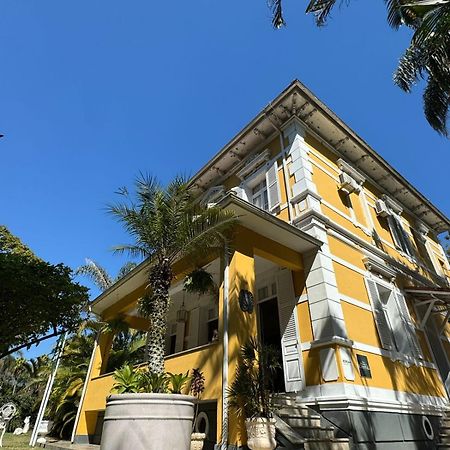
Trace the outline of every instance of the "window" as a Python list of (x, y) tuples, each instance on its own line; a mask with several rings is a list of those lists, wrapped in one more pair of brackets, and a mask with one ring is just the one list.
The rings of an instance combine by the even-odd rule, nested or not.
[(168, 334), (166, 338), (166, 355), (171, 355), (175, 353), (176, 353), (177, 337), (177, 323), (172, 323), (168, 325)]
[(366, 279), (369, 296), (373, 307), (374, 317), (381, 343), (382, 348), (393, 351), (416, 358), (422, 358), (421, 348), (416, 335), (414, 326), (411, 320), (404, 296), (392, 288), (371, 279)]
[(208, 342), (214, 342), (218, 340), (218, 319), (214, 319), (210, 321), (209, 320), (207, 325), (208, 327)]
[(217, 308), (211, 308), (208, 310), (207, 331), (207, 337), (208, 343), (214, 342), (218, 340), (219, 337), (218, 332), (218, 313), (216, 309)]
[(176, 349), (176, 334), (170, 336), (169, 349), (169, 350), (168, 354), (171, 355), (175, 353)]
[(269, 204), (266, 180), (264, 180), (260, 182), (252, 189), (252, 204), (264, 210), (269, 210)]
[(400, 219), (396, 215), (392, 214), (387, 217), (387, 218), (392, 237), (394, 242), (397, 247), (410, 256), (414, 257), (415, 253), (409, 236), (403, 227)]
[(233, 190), (241, 197), (261, 209), (273, 213), (276, 209), (280, 207), (280, 199), (281, 197), (278, 176), (278, 168), (277, 161), (267, 163), (263, 166), (258, 168), (258, 170), (247, 175), (238, 188)]

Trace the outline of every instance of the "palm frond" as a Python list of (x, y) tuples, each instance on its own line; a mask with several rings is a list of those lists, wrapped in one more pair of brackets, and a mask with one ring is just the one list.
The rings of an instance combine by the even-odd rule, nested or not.
[(128, 261), (130, 262), (125, 263), (119, 270), (119, 271), (115, 280), (116, 281), (120, 280), (122, 278), (132, 271), (138, 264), (139, 263)]
[[(326, 22), (330, 15), (335, 5), (337, 0), (310, 0), (310, 1), (306, 9), (306, 13), (311, 13), (314, 15), (317, 26), (323, 26)], [(346, 4), (350, 1), (347, 0)], [(343, 1), (340, 2), (342, 5)]]
[(83, 275), (89, 277), (94, 284), (96, 284), (99, 289), (103, 291), (109, 288), (113, 284), (113, 280), (104, 268), (92, 259), (86, 258), (86, 264), (81, 266), (76, 269), (75, 274), (78, 275)]
[(441, 84), (437, 82), (434, 78), (430, 77), (429, 79), (423, 95), (425, 116), (432, 127), (438, 132), (444, 136), (448, 136), (447, 122), (450, 103), (450, 90), (444, 90)]
[(283, 16), (282, 1), (283, 0), (269, 0), (269, 8), (271, 9), (272, 15), (272, 24), (274, 28), (278, 29), (286, 25), (286, 23)]

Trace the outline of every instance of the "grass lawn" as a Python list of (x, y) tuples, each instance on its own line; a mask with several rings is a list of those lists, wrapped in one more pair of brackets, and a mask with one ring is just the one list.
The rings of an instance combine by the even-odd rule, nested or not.
[(11, 433), (5, 433), (3, 440), (3, 448), (11, 450), (20, 450), (31, 449), (28, 445), (31, 435), (31, 433), (26, 433), (28, 434), (16, 436)]

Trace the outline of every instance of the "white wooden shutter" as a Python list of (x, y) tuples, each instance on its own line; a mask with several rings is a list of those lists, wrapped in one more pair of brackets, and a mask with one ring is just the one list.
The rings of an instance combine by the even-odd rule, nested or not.
[(175, 350), (176, 352), (180, 352), (184, 350), (185, 327), (185, 322), (177, 322), (176, 333), (176, 341)]
[(291, 271), (283, 268), (277, 275), (277, 293), (279, 316), (280, 323), (282, 356), (285, 382), (285, 388), (286, 392), (296, 392), (301, 391), (303, 387), (302, 370), (302, 356), (298, 345), (299, 341), (296, 308), (296, 301)]
[(401, 233), (401, 230), (398, 229), (399, 225), (395, 218), (391, 215), (387, 217), (388, 222), (392, 237), (395, 245), (400, 248), (403, 249)]
[(189, 318), (189, 329), (188, 344), (188, 348), (196, 348), (199, 344), (199, 336), (200, 314), (200, 308), (198, 307), (190, 311)]
[(410, 236), (403, 227), (401, 229), (403, 238), (407, 252), (410, 256), (415, 256), (415, 251), (413, 246), (411, 240)]
[(394, 349), (391, 332), (388, 321), (386, 317), (384, 309), (380, 299), (377, 287), (375, 282), (371, 280), (366, 278), (365, 281), (369, 296), (373, 307), (374, 317), (379, 336), (381, 342), (382, 348), (389, 350)]
[(276, 208), (280, 205), (280, 192), (278, 180), (278, 168), (276, 160), (266, 172), (266, 180), (268, 197), (269, 209), (271, 211)]
[(405, 332), (407, 333), (413, 357), (422, 359), (423, 357), (422, 349), (418, 340), (414, 325), (412, 322), (409, 311), (407, 307), (405, 297), (400, 292), (396, 292), (395, 297), (404, 327)]

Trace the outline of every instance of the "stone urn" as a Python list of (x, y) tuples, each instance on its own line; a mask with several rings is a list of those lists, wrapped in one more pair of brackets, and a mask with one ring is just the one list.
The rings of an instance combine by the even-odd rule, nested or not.
[(195, 432), (191, 434), (191, 439), (190, 450), (201, 450), (203, 449), (204, 441), (206, 437), (206, 433), (201, 433)]
[(100, 450), (189, 450), (191, 445), (191, 435), (194, 412), (194, 397), (185, 395), (175, 394), (129, 393), (110, 395), (107, 399)]
[(275, 426), (275, 419), (259, 418), (247, 419), (245, 423), (247, 432), (247, 446), (252, 450), (273, 450), (276, 448), (275, 433), (276, 433)]

